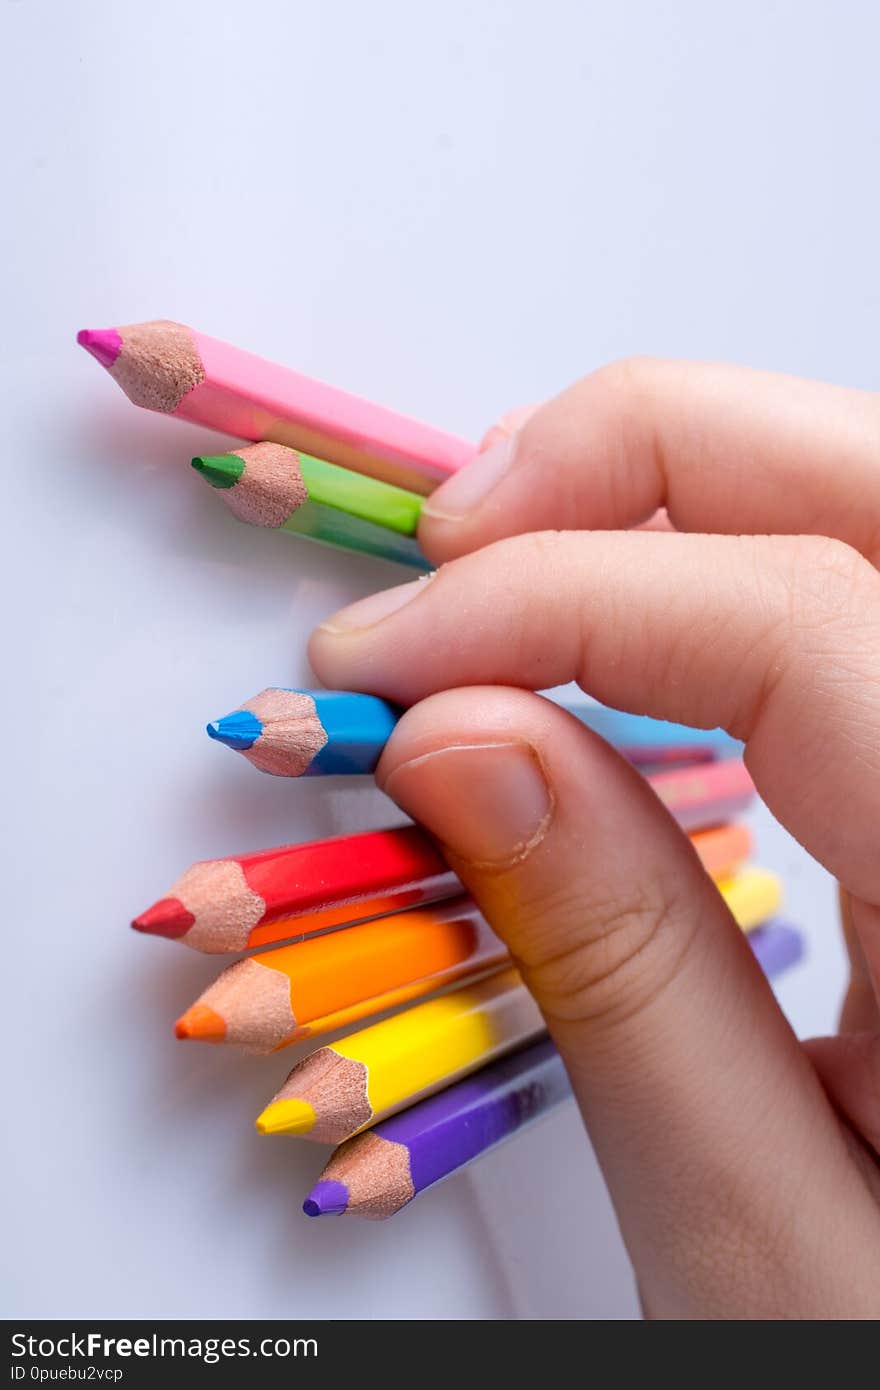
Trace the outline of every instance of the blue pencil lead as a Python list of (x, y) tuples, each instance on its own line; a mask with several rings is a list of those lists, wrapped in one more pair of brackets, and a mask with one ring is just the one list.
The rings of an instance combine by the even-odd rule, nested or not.
[(262, 723), (251, 711), (240, 709), (206, 725), (208, 736), (237, 751), (244, 751), (251, 748), (262, 732)]

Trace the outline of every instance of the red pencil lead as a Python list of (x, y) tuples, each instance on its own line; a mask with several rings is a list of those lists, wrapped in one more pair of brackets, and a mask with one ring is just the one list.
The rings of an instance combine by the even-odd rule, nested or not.
[(195, 917), (178, 898), (168, 897), (160, 900), (131, 921), (134, 929), (143, 932), (162, 936), (174, 939), (183, 936), (195, 922)]

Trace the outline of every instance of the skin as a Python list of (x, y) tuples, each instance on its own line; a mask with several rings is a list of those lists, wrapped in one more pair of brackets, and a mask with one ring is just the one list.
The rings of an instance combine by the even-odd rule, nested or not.
[[(431, 496), (419, 536), (438, 574), (354, 604), (313, 633), (310, 659), (326, 685), (373, 692), (409, 706), (377, 769), (379, 785), (446, 845), (451, 861), (517, 959), (562, 1052), (618, 1215), (648, 1316), (667, 1318), (874, 1318), (880, 1316), (880, 868), (877, 850), (880, 743), (880, 396), (727, 367), (638, 360), (604, 368), (541, 407), (493, 428), (486, 452)], [(852, 976), (837, 1037), (799, 1043), (733, 921), (684, 836), (641, 778), (602, 741), (532, 691), (573, 679), (609, 705), (702, 727), (722, 726), (745, 742), (747, 766), (771, 811), (840, 882)]]

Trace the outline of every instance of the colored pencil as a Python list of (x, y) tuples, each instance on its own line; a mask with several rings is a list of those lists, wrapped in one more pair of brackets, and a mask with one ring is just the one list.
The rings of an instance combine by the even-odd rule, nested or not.
[(476, 455), (475, 445), (278, 365), (173, 321), (155, 321), (115, 328), (81, 331), (76, 339), (109, 372), (134, 404), (247, 440), (278, 442), (380, 479), (426, 493)]
[(217, 490), (237, 519), (259, 527), (279, 529), (324, 543), (396, 561), (426, 571), (431, 568), (414, 538), (423, 500), (415, 493), (320, 460), (279, 444), (263, 442), (227, 453), (192, 458), (192, 466)]
[(783, 892), (781, 880), (773, 872), (757, 867), (747, 867), (733, 877), (716, 882), (718, 889), (741, 929), (748, 932), (773, 916), (781, 905)]
[[(173, 884), (166, 895), (134, 919), (131, 925), (140, 932), (167, 937), (206, 953), (229, 953), (291, 940), (461, 894), (462, 886), (431, 839), (415, 826), (408, 826), (271, 849), (194, 864)], [(715, 878), (730, 878), (751, 854), (751, 832), (742, 824), (691, 833), (692, 842), (706, 870)]]
[(318, 1142), (336, 1144), (541, 1035), (546, 1029), (541, 1013), (515, 970), (509, 969), (406, 1010), (316, 1051), (295, 1067), (278, 1093), (256, 1120), (259, 1132), (296, 1134)]
[(701, 749), (712, 748), (718, 758), (732, 758), (742, 754), (742, 743), (732, 738), (722, 729), (705, 730), (611, 708), (592, 700), (561, 701), (551, 692), (548, 697), (556, 703), (561, 703), (608, 742), (619, 748), (641, 748), (647, 745), (662, 748), (672, 745), (682, 749), (692, 746)]
[(716, 750), (712, 746), (690, 745), (656, 745), (647, 744), (639, 746), (620, 746), (619, 751), (635, 766), (644, 771), (658, 771), (669, 768), (704, 764), (715, 761), (717, 757)]
[[(510, 959), (469, 897), (461, 896), (448, 901), (408, 910), (257, 954), (228, 966), (176, 1024), (176, 1036), (212, 1042), (235, 1042), (266, 1052), (376, 1012), (460, 978), (483, 971)], [(779, 879), (767, 870), (748, 868), (734, 878), (717, 883), (718, 889), (742, 929), (747, 932), (776, 912), (782, 896)]]
[[(302, 1207), (308, 1217), (345, 1214), (381, 1220), (397, 1213), (417, 1195), (455, 1173), (572, 1095), (561, 1059), (550, 1040), (542, 1040), (496, 1062), (346, 1141), (334, 1152)], [(775, 975), (799, 958), (800, 934), (785, 923), (774, 923), (763, 928), (756, 956), (769, 975)]]
[(471, 901), (461, 897), (450, 902), (411, 910), (249, 957), (228, 967), (176, 1023), (176, 1036), (217, 1043), (238, 1043), (260, 1052), (272, 1051), (309, 1036), (328, 1031), (502, 963), (507, 959), (505, 949)]
[[(309, 691), (271, 686), (230, 713), (206, 725), (209, 736), (245, 756), (259, 770), (280, 776), (327, 775), (339, 773), (371, 773), (402, 712), (375, 696), (343, 691)], [(732, 819), (749, 801), (755, 789), (740, 759), (735, 758), (689, 767), (659, 771), (650, 780), (673, 814), (696, 818), (680, 821), (687, 829), (714, 823), (703, 818), (709, 813), (718, 823)], [(593, 711), (587, 706), (570, 711), (588, 721)]]
[(690, 838), (705, 869), (716, 879), (733, 877), (742, 867), (752, 851), (752, 836), (748, 827), (742, 824), (714, 826), (710, 829), (690, 832)]
[(260, 771), (286, 777), (344, 774), (367, 774), (374, 771), (385, 745), (399, 717), (399, 711), (375, 696), (333, 691), (304, 691), (269, 687), (229, 715), (207, 725), (208, 736), (243, 754)]
[[(343, 691), (310, 691), (281, 687), (268, 687), (236, 710), (206, 725), (209, 736), (247, 757), (258, 769), (280, 776), (320, 775), (372, 772), (401, 711), (375, 696)], [(638, 716), (619, 726), (626, 740), (625, 755), (632, 761), (641, 761), (641, 747), (653, 756), (658, 751), (657, 722)], [(705, 770), (711, 785), (725, 786), (730, 780), (731, 809), (734, 813), (742, 804), (743, 787), (754, 790), (738, 759), (728, 759), (718, 765), (729, 771), (717, 773), (712, 766)], [(560, 705), (603, 736), (609, 710), (589, 704)], [(698, 797), (701, 781), (691, 784)], [(675, 796), (676, 782), (670, 783), (670, 796)], [(678, 748), (699, 745), (687, 741)], [(669, 772), (674, 777), (681, 769), (674, 767)]]
[(541, 1115), (546, 1114), (572, 1094), (561, 1058), (549, 1040), (543, 1040), (499, 1061), (345, 1142), (332, 1156), (302, 1207), (308, 1216), (349, 1214), (379, 1220), (394, 1215), (417, 1195), (458, 1170)]
[(770, 980), (774, 979), (799, 962), (805, 956), (805, 940), (803, 934), (794, 926), (776, 917), (760, 925), (748, 934), (747, 939), (758, 962)]
[(754, 797), (754, 786), (743, 762), (736, 757), (696, 767), (663, 771), (650, 775), (646, 779), (684, 830), (702, 829), (732, 821), (746, 809)]
[[(431, 839), (414, 825), (265, 850), (191, 865), (166, 894), (131, 923), (139, 931), (176, 939), (195, 949), (210, 953), (235, 952), (362, 921), (462, 894), (462, 886)], [(720, 858), (729, 862), (732, 854), (722, 849)]]

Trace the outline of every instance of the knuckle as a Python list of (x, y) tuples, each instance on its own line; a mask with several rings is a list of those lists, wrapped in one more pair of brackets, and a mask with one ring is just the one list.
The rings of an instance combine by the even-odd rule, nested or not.
[(675, 977), (694, 936), (700, 916), (674, 896), (662, 896), (651, 885), (635, 886), (625, 898), (576, 895), (562, 887), (538, 904), (518, 903), (521, 926), (513, 949), (518, 964), (550, 1023), (620, 1023), (648, 1006)]
[[(868, 665), (873, 671), (880, 642), (880, 576), (860, 553), (840, 540), (822, 537), (797, 537), (784, 549), (783, 582), (785, 597), (783, 616), (787, 639), (795, 642), (795, 655), (807, 659), (813, 670), (828, 676), (834, 669), (860, 671), (868, 658)], [(793, 669), (798, 676), (800, 664), (796, 659)], [(825, 679), (819, 673), (814, 679)]]
[(800, 600), (798, 611), (803, 612), (803, 599), (808, 600), (808, 606), (821, 617), (845, 617), (854, 611), (863, 613), (863, 605), (869, 591), (876, 598), (879, 586), (877, 573), (865, 558), (855, 549), (839, 539), (821, 536), (800, 536), (794, 538), (783, 547), (782, 552), (788, 563), (783, 566), (783, 574), (788, 583), (794, 600)]
[(747, 737), (773, 702), (779, 688), (788, 693), (807, 679), (814, 690), (838, 668), (859, 671), (880, 643), (880, 576), (859, 552), (839, 539), (814, 535), (737, 538), (735, 555), (744, 575), (750, 576), (750, 601), (753, 623), (744, 657), (745, 668), (762, 672), (761, 679), (748, 689), (743, 708), (738, 710), (732, 724)]
[(595, 386), (600, 388), (617, 398), (632, 399), (641, 397), (653, 385), (662, 366), (661, 360), (647, 355), (631, 355), (616, 360), (601, 367), (589, 378)]

